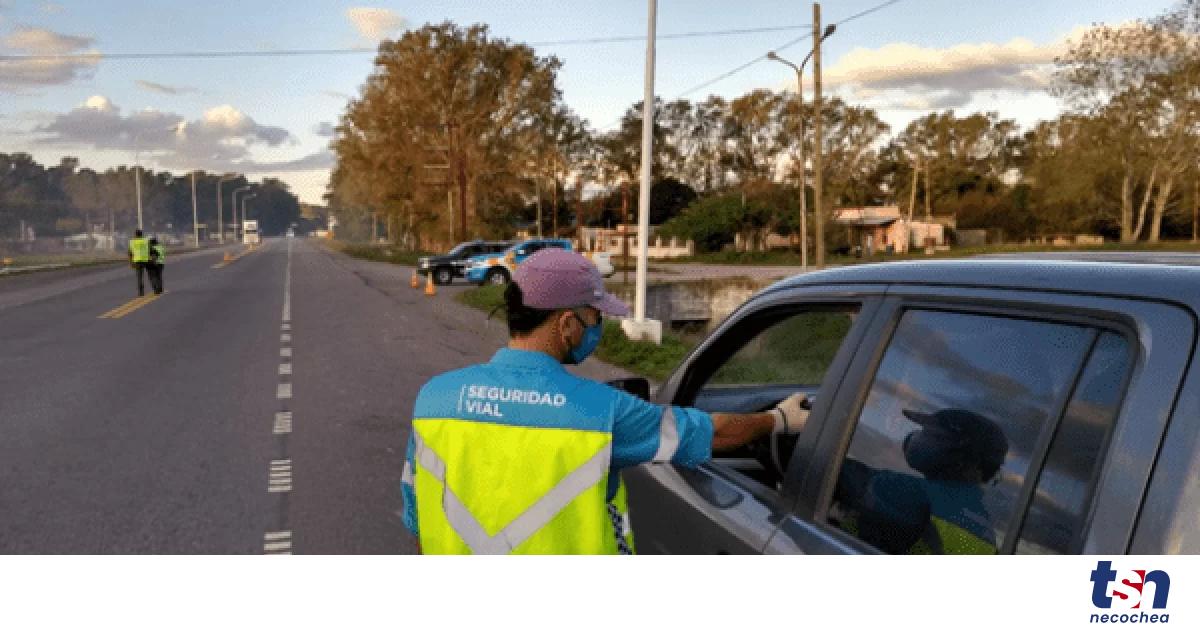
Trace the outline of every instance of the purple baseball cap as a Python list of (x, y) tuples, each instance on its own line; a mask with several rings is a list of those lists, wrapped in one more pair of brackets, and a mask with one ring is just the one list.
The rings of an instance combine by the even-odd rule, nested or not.
[(629, 312), (628, 306), (614, 295), (606, 291), (599, 270), (591, 261), (579, 253), (556, 248), (548, 248), (535, 253), (518, 265), (514, 275), (514, 281), (521, 290), (524, 304), (532, 308), (547, 310), (590, 306), (610, 316), (626, 316)]

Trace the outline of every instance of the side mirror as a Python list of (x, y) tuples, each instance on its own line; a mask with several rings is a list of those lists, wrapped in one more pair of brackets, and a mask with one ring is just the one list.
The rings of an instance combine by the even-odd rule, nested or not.
[(649, 381), (645, 378), (637, 377), (631, 378), (623, 378), (606, 381), (606, 384), (610, 386), (645, 400), (649, 401), (650, 397), (650, 386)]

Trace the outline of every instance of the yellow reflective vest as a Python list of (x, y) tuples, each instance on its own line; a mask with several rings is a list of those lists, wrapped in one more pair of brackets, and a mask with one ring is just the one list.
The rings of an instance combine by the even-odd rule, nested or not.
[[(422, 552), (432, 554), (509, 554), (613, 554), (633, 550), (623, 486), (611, 506), (606, 500), (610, 466), (612, 436), (608, 432), (489, 424), (458, 419), (420, 418), (413, 421), (415, 452), (414, 486)], [(622, 539), (618, 541), (617, 527), (622, 530)]]
[(148, 239), (141, 237), (134, 237), (129, 242), (129, 251), (131, 258), (131, 262), (136, 263), (142, 263), (149, 262), (150, 258), (150, 249)]

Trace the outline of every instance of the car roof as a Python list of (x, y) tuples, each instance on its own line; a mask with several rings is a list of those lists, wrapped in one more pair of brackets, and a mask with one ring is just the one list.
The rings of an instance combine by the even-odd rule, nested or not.
[(1121, 252), (1109, 252), (1094, 258), (1058, 255), (1007, 257), (979, 257), (968, 259), (877, 263), (842, 267), (796, 275), (778, 282), (766, 290), (771, 291), (808, 286), (836, 284), (900, 284), (1038, 290), (1148, 299), (1188, 304), (1195, 310), (1200, 310), (1200, 255), (1164, 256), (1160, 254), (1112, 256)]

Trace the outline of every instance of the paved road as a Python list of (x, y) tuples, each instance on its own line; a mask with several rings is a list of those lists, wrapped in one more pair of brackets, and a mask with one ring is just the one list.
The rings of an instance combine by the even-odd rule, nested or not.
[[(408, 553), (415, 544), (401, 525), (399, 483), (413, 400), (418, 387), (436, 373), (487, 359), (504, 340), (503, 326), (453, 302), (453, 288), (431, 299), (409, 288), (406, 269), (349, 259), (304, 240), (274, 240), (224, 268), (219, 250), (171, 258), (166, 271), (166, 293), (157, 300), (131, 303), (135, 289), (130, 270), (120, 267), (0, 279), (0, 553)], [(584, 373), (611, 375), (604, 365), (591, 365)]]

